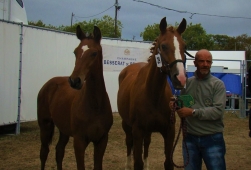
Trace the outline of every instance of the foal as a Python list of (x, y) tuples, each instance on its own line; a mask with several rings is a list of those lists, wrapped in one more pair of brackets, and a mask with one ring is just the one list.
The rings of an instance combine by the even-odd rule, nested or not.
[(60, 134), (58, 142), (56, 146), (56, 155), (57, 169), (62, 170), (62, 162), (63, 160), (65, 147), (68, 142), (70, 136), (74, 138), (74, 148), (77, 165), (77, 170), (85, 170), (85, 164), (84, 160), (85, 156), (85, 150), (90, 142), (93, 142), (94, 146), (94, 170), (102, 170), (102, 165), (104, 153), (108, 142), (108, 133), (113, 123), (113, 119), (111, 107), (104, 81), (102, 59), (103, 61), (102, 48), (100, 44), (101, 38), (101, 33), (99, 28), (95, 26), (94, 28), (93, 35), (87, 37), (78, 25), (76, 32), (77, 38), (81, 41), (74, 51), (74, 53), (76, 58), (75, 67), (70, 77), (55, 77), (49, 80), (41, 89), (38, 94), (37, 101), (37, 109), (38, 123), (40, 128), (41, 148), (40, 152), (41, 168), (42, 170), (45, 168), (45, 164), (49, 151), (49, 144), (51, 143), (55, 125), (59, 130)]

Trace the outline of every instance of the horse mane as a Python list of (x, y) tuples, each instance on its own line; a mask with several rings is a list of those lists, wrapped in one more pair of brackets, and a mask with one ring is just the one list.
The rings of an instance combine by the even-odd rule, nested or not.
[[(153, 42), (151, 48), (150, 46), (150, 51), (151, 55), (148, 57), (147, 62), (149, 62), (151, 58), (154, 54), (155, 46), (156, 48), (157, 41), (159, 37), (157, 37)], [(167, 28), (168, 31), (173, 32), (175, 31), (174, 27), (172, 26), (171, 26)], [(158, 51), (157, 51), (155, 55), (158, 54)]]
[(173, 26), (171, 26), (166, 29), (169, 31), (174, 32), (175, 30)]
[(149, 62), (151, 58), (154, 54), (154, 51), (157, 43), (158, 37), (153, 41), (151, 48), (150, 46), (150, 51), (151, 55), (148, 57), (147, 62)]

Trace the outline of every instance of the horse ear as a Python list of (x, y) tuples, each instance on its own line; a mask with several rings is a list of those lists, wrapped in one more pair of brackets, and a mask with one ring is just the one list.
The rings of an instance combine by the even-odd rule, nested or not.
[(177, 29), (177, 31), (180, 35), (181, 34), (185, 31), (186, 27), (186, 23), (187, 24), (185, 19), (183, 18), (182, 22), (180, 24)]
[(81, 29), (79, 24), (76, 29), (76, 35), (79, 40), (84, 40), (82, 39), (86, 38), (85, 34)]
[(159, 28), (161, 32), (161, 34), (163, 34), (167, 31), (166, 30), (167, 25), (166, 18), (165, 16), (161, 21), (159, 27)]
[(101, 32), (99, 28), (96, 26), (94, 26), (93, 34), (94, 36), (95, 41), (100, 42), (102, 35), (101, 37)]

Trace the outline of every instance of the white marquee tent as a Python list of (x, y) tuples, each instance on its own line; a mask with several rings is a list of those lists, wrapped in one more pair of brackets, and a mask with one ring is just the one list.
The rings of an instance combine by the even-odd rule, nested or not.
[[(57, 76), (65, 76), (70, 75), (74, 67), (74, 62), (75, 58), (73, 52), (79, 41), (74, 34), (44, 29), (0, 20), (0, 126), (5, 125), (28, 121), (32, 121), (37, 119), (36, 108), (36, 100), (38, 92), (44, 83), (51, 78)], [(104, 74), (106, 87), (111, 103), (113, 112), (117, 112), (117, 101), (118, 79), (118, 75), (122, 68), (132, 63), (137, 62), (146, 61), (150, 54), (150, 49), (151, 43), (108, 39), (103, 38), (101, 42), (103, 48), (104, 66)], [(225, 60), (238, 60), (237, 63), (241, 61), (245, 60), (245, 51), (231, 51), (227, 52), (219, 51), (212, 51), (214, 58)], [(235, 69), (240, 70), (241, 66), (230, 61), (227, 65), (228, 69)], [(191, 65), (192, 61), (188, 60), (186, 65)], [(195, 51), (188, 51), (194, 56)], [(217, 66), (217, 61), (213, 63)]]

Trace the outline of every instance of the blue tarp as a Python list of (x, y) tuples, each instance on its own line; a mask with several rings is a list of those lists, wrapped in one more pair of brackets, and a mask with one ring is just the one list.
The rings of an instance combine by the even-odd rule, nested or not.
[[(220, 79), (224, 82), (226, 89), (226, 91), (228, 91), (232, 94), (234, 94), (242, 96), (242, 90), (241, 79), (240, 75), (238, 75), (230, 73), (211, 73), (211, 74)], [(172, 89), (173, 94), (179, 95), (178, 94), (180, 93), (177, 91), (175, 91), (168, 77), (168, 81)], [(193, 76), (194, 74), (194, 72), (187, 72), (187, 74), (188, 78)]]

